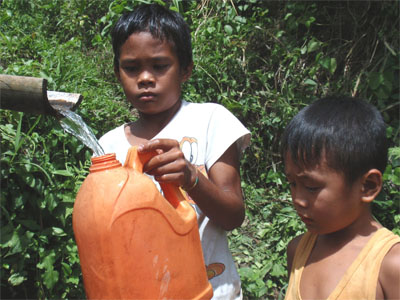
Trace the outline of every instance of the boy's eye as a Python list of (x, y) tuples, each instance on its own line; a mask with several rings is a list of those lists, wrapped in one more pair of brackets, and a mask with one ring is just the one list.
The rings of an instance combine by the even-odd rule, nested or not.
[(126, 67), (122, 67), (128, 72), (134, 72), (138, 70), (139, 68), (136, 66), (124, 66)]
[(315, 192), (319, 190), (321, 188), (317, 186), (305, 186), (305, 188), (311, 192)]
[(160, 71), (165, 70), (168, 66), (168, 64), (157, 64), (152, 67), (156, 70)]

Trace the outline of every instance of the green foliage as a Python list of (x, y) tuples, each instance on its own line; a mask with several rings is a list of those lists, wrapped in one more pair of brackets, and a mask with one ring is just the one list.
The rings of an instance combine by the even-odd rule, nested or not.
[[(248, 0), (218, 1), (106, 0), (102, 1), (78, 0), (3, 0), (0, 5), (0, 73), (47, 78), (50, 90), (81, 93), (85, 97), (77, 111), (98, 136), (134, 117), (113, 74), (113, 57), (109, 34), (112, 26), (122, 12), (132, 10), (138, 3), (166, 3), (173, 9), (182, 13), (191, 26), (195, 66), (192, 78), (184, 87), (183, 96), (190, 101), (221, 103), (234, 113), (252, 132), (252, 143), (242, 159), (242, 185), (246, 200), (247, 214), (244, 224), (230, 233), (230, 245), (242, 279), (245, 299), (282, 299), (287, 284), (286, 261), (286, 245), (294, 237), (305, 230), (292, 207), (279, 152), (280, 135), (288, 122), (300, 109), (317, 98), (334, 93), (358, 96), (366, 99), (378, 107), (388, 125), (387, 134), (392, 143), (389, 164), (384, 175), (384, 189), (372, 206), (375, 216), (385, 226), (400, 235), (399, 209), (400, 205), (399, 94), (399, 2), (389, 1), (264, 1)], [(1, 110), (0, 140), (1, 152), (1, 226), (0, 245), (2, 262), (1, 275), (1, 298), (21, 298), (53, 299), (84, 298), (78, 255), (72, 232), (71, 217), (75, 196), (88, 171), (91, 153), (86, 147), (62, 130), (56, 119)]]
[[(77, 140), (71, 140), (54, 120), (46, 120), (40, 116), (28, 118), (22, 113), (1, 111), (5, 125), (0, 125), (1, 141), (1, 207), (2, 211), (1, 226), (1, 239), (0, 246), (2, 258), (1, 279), (2, 298), (44, 298), (51, 297), (64, 298), (68, 296), (82, 297), (82, 289), (78, 258), (72, 232), (71, 215), (76, 192), (78, 188), (87, 174), (89, 153)], [(40, 135), (46, 131), (46, 140)], [(56, 284), (63, 281), (63, 285)]]
[(277, 196), (277, 191), (270, 191), (260, 188), (256, 189), (251, 185), (243, 184), (243, 189), (248, 200), (251, 199), (247, 204), (247, 217), (245, 222), (240, 229), (235, 229), (230, 236), (230, 247), (236, 262), (240, 265), (239, 273), (242, 281), (245, 294), (252, 299), (265, 299), (278, 298), (284, 294), (287, 282), (286, 259), (286, 247), (289, 241), (294, 237), (304, 232), (304, 225), (299, 221), (296, 213), (290, 202), (290, 196), (287, 191), (283, 191)]

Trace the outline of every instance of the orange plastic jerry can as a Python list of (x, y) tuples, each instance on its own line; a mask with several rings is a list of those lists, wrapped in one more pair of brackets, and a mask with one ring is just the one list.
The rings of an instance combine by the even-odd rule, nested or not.
[(142, 173), (143, 164), (148, 161), (153, 154), (138, 154), (136, 147), (131, 147), (128, 152), (125, 166), (121, 165), (112, 154), (92, 158), (92, 166), (77, 195), (73, 213), (73, 228), (79, 254), (85, 290), (88, 299), (210, 299), (212, 295), (212, 287), (208, 281), (199, 236), (196, 214), (177, 186), (162, 183), (163, 196), (150, 178)]

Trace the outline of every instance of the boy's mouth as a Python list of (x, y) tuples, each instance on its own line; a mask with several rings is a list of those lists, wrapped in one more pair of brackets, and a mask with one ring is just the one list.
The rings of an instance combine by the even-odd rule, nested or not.
[(139, 95), (139, 99), (142, 101), (148, 101), (155, 100), (153, 99), (157, 96), (155, 95), (157, 94), (149, 92), (145, 92), (140, 94)]
[(299, 213), (298, 214), (302, 221), (303, 222), (306, 224), (308, 224), (312, 223), (313, 220), (310, 218), (303, 215)]

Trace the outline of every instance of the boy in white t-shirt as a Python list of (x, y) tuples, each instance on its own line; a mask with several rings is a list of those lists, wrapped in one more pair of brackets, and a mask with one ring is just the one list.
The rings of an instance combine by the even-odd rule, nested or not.
[(123, 163), (128, 149), (137, 144), (139, 151), (144, 152), (156, 150), (159, 154), (148, 161), (143, 171), (154, 177), (155, 181), (172, 183), (183, 188), (191, 199), (198, 218), (200, 236), (208, 275), (214, 291), (213, 299), (242, 299), (240, 280), (227, 244), (226, 232), (240, 226), (244, 218), (244, 202), (242, 196), (239, 168), (239, 157), (242, 150), (249, 144), (250, 136), (249, 132), (230, 112), (220, 105), (211, 103), (198, 104), (181, 101), (181, 85), (190, 77), (193, 66), (190, 33), (188, 26), (180, 14), (169, 10), (159, 5), (140, 5), (132, 12), (122, 16), (113, 29), (112, 36), (114, 55), (114, 71), (123, 88), (127, 99), (140, 113), (136, 121), (118, 127), (105, 134), (99, 141), (106, 153), (115, 152), (119, 160)]

